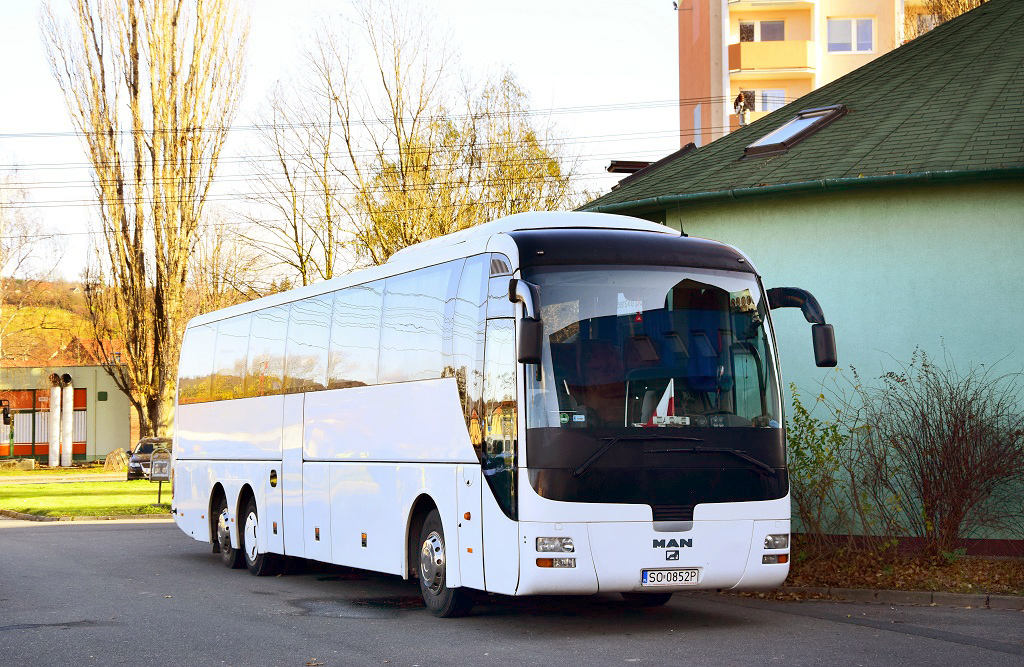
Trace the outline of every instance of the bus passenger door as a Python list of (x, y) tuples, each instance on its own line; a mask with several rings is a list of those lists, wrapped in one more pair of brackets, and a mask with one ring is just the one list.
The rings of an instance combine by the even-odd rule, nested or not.
[(458, 506), (458, 542), (460, 551), (459, 558), (461, 579), (464, 586), (481, 590), (485, 589), (482, 541), (481, 478), (480, 465), (458, 465), (458, 488), (457, 498)]

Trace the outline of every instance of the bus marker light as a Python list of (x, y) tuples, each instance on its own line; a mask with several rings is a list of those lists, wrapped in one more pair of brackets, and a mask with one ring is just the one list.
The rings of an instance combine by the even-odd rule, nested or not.
[(469, 512), (465, 512), (464, 515), (464, 519), (466, 520), (470, 520), (471, 518), (471, 513)]
[(473, 549), (470, 547), (467, 548), (467, 553), (473, 553)]

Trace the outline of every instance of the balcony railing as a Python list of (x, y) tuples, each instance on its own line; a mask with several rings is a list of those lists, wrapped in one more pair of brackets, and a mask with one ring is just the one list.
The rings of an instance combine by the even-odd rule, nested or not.
[(745, 42), (730, 44), (728, 48), (730, 71), (812, 69), (814, 65), (814, 54), (815, 42), (804, 40), (789, 40), (785, 41)]

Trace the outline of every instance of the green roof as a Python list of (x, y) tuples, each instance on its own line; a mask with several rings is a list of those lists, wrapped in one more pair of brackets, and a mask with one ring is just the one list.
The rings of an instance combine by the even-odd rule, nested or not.
[[(582, 207), (585, 211), (644, 212), (699, 201), (792, 191), (824, 190), (901, 181), (941, 181), (1008, 177), (1024, 179), (1024, 0), (991, 0), (983, 5), (886, 54), (757, 121), (703, 147), (634, 174), (628, 182)], [(849, 112), (781, 154), (744, 158), (744, 148), (792, 119), (800, 110), (843, 104)]]

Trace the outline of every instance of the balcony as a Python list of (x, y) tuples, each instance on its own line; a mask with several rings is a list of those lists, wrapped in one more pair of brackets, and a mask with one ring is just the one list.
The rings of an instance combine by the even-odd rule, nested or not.
[(783, 70), (800, 72), (801, 71), (812, 72), (814, 67), (815, 42), (804, 40), (786, 40), (788, 41), (742, 42), (728, 45), (729, 67), (731, 73), (768, 72)]
[[(728, 7), (730, 12), (737, 11), (751, 12), (760, 10), (769, 11), (774, 11), (795, 9), (800, 10), (812, 9), (818, 4), (818, 0), (728, 0)], [(925, 2), (927, 0), (908, 0), (908, 4)]]

